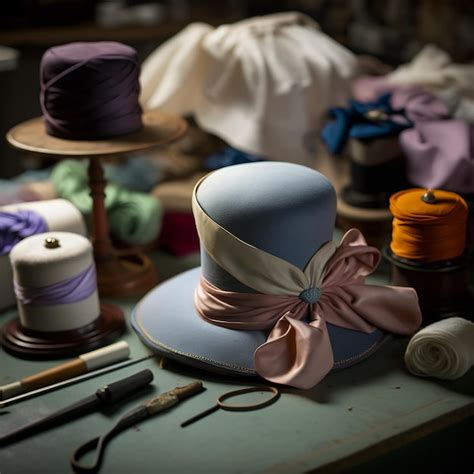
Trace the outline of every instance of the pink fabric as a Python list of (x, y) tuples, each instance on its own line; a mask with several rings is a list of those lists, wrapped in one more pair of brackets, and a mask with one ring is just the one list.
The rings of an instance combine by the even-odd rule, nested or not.
[(361, 102), (375, 102), (383, 93), (391, 93), (391, 104), (394, 109), (404, 109), (407, 117), (413, 122), (444, 119), (449, 117), (449, 112), (446, 103), (438, 96), (417, 85), (398, 85), (392, 84), (387, 80), (387, 76), (361, 76), (354, 81), (352, 87), (352, 91), (354, 99)]
[(247, 330), (271, 330), (266, 342), (257, 348), (254, 355), (254, 364), (257, 374), (270, 381), (306, 389), (317, 384), (332, 369), (334, 361), (326, 323), (370, 334), (375, 328), (403, 335), (413, 334), (422, 322), (416, 291), (411, 288), (365, 285), (364, 279), (375, 270), (380, 260), (380, 254), (377, 249), (367, 246), (361, 233), (353, 228), (345, 234), (338, 249), (326, 266), (326, 272), (321, 285), (321, 297), (316, 303), (309, 305), (297, 296), (239, 293), (221, 290), (202, 278), (195, 294), (195, 305), (202, 318), (213, 324), (227, 328)]
[(445, 103), (442, 99), (418, 86), (399, 86), (392, 89), (391, 103), (393, 108), (398, 109), (404, 109), (407, 117), (414, 123), (422, 121), (437, 120), (449, 118), (449, 112)]
[(403, 131), (399, 139), (401, 147), (406, 157), (407, 167), (407, 178), (413, 185), (429, 188), (439, 188), (464, 194), (470, 194), (474, 192), (474, 126), (461, 119), (419, 122), (415, 128)]

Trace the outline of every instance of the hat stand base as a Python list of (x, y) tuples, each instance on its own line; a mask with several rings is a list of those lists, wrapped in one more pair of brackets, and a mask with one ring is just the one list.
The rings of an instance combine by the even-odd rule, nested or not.
[(417, 292), (423, 319), (423, 326), (450, 317), (460, 317), (471, 320), (473, 319), (472, 309), (474, 305), (474, 296), (469, 292), (468, 281), (467, 260), (465, 256), (449, 261), (430, 263), (422, 263), (401, 258), (394, 254), (388, 246), (383, 249), (383, 255), (391, 264), (391, 283), (398, 286), (413, 287)]
[(344, 232), (352, 228), (356, 228), (361, 231), (369, 245), (379, 248), (383, 247), (389, 242), (392, 228), (392, 216), (387, 207), (377, 209), (371, 208), (364, 208), (351, 205), (341, 196), (338, 198), (337, 211), (337, 226)]
[(55, 332), (44, 332), (31, 330), (22, 326), (18, 317), (8, 323), (3, 327), (0, 341), (4, 349), (8, 352), (23, 359), (46, 360), (65, 358), (85, 353), (116, 341), (126, 329), (123, 311), (118, 307), (108, 304), (100, 304), (101, 315), (92, 323), (84, 327), (74, 330)]
[(98, 290), (101, 297), (123, 297), (143, 295), (158, 284), (157, 273), (154, 266), (149, 258), (141, 252), (135, 253), (119, 253), (112, 258), (103, 260), (99, 259), (96, 260)]

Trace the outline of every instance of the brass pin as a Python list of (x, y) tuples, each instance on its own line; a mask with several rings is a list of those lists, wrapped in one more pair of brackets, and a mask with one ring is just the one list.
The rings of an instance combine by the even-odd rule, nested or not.
[(421, 197), (421, 200), (429, 204), (433, 204), (437, 202), (437, 200), (433, 190), (429, 188)]
[(384, 121), (388, 119), (388, 114), (384, 111), (380, 109), (373, 109), (368, 111), (364, 114), (366, 118), (372, 121)]
[(54, 237), (46, 237), (44, 243), (45, 248), (52, 249), (59, 248), (60, 246), (60, 240)]

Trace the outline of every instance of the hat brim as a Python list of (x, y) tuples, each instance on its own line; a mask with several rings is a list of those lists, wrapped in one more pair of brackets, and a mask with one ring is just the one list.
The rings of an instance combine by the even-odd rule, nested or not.
[[(236, 330), (220, 327), (207, 322), (199, 316), (194, 305), (194, 293), (201, 275), (201, 268), (199, 267), (181, 274), (160, 284), (145, 296), (137, 305), (132, 314), (132, 326), (144, 343), (161, 355), (197, 367), (216, 372), (251, 376), (256, 374), (253, 363), (253, 355), (257, 347), (265, 342), (269, 331)], [(327, 324), (335, 361), (334, 369), (344, 368), (359, 362), (374, 352), (386, 337), (379, 329), (369, 334)]]
[(177, 139), (183, 135), (187, 128), (187, 122), (179, 116), (155, 110), (146, 112), (142, 114), (143, 128), (139, 131), (118, 137), (102, 140), (67, 140), (48, 135), (45, 127), (43, 117), (38, 117), (24, 122), (12, 128), (6, 135), (7, 141), (15, 148), (36, 153), (52, 155), (57, 155), (81, 158), (80, 157), (110, 155), (145, 150), (159, 145), (163, 145)]

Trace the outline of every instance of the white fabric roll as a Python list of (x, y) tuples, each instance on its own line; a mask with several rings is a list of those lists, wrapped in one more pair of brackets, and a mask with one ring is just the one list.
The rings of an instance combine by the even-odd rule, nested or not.
[(453, 317), (430, 325), (421, 330), (412, 337), (405, 352), (405, 363), (409, 371), (415, 375), (436, 377), (442, 379), (456, 379), (463, 376), (474, 364), (474, 323), (458, 317)]
[(193, 113), (201, 128), (216, 135), (238, 149), (270, 159), (308, 164), (315, 155), (315, 145), (321, 120), (330, 106), (344, 105), (349, 95), (350, 81), (356, 70), (357, 64), (353, 54), (323, 33), (309, 16), (293, 12), (253, 18), (216, 28), (203, 24), (193, 24), (158, 48), (143, 64), (141, 75), (141, 102), (145, 109), (161, 108), (178, 114)]
[[(14, 278), (21, 286), (39, 288), (46, 287), (76, 276), (94, 264), (92, 246), (88, 239), (80, 235), (67, 232), (48, 232), (28, 237), (17, 244), (9, 254), (13, 269)], [(24, 305), (18, 300), (18, 308), (20, 320), (23, 327), (36, 331), (51, 332), (74, 330), (85, 326), (93, 322), (101, 314), (97, 289), (83, 300), (72, 303), (43, 306)], [(59, 240), (60, 246), (56, 248), (47, 248), (44, 244), (47, 237), (53, 237)]]
[[(0, 211), (13, 212), (21, 210), (30, 210), (36, 212), (43, 217), (46, 222), (49, 231), (61, 231), (70, 232), (85, 236), (87, 231), (83, 217), (77, 208), (67, 200), (61, 199), (55, 199), (51, 200), (21, 203), (0, 207)], [(0, 310), (15, 305), (16, 300), (13, 288), (13, 273), (8, 255), (4, 255), (0, 257)]]

